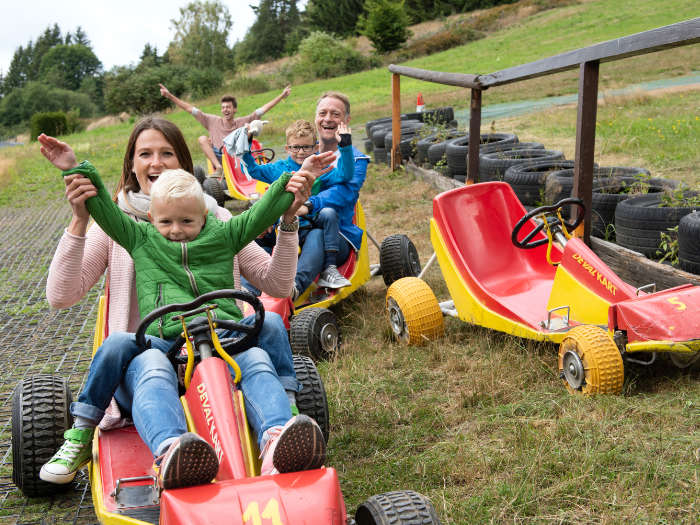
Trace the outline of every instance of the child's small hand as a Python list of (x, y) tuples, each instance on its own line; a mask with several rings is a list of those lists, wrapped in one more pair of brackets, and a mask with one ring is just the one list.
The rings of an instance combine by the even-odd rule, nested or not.
[(57, 139), (46, 135), (42, 133), (36, 138), (41, 145), (40, 151), (44, 157), (56, 167), (64, 171), (74, 168), (77, 164), (75, 153), (68, 144)]

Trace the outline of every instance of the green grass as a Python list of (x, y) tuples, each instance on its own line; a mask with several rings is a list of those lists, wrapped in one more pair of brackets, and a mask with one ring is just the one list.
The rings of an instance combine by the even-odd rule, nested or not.
[[(331, 413), (330, 465), (337, 468), (349, 512), (370, 495), (396, 489), (413, 489), (430, 496), (444, 524), (487, 523), (697, 523), (700, 516), (700, 372), (682, 372), (664, 363), (627, 369), (623, 395), (587, 398), (568, 395), (557, 376), (556, 346), (521, 340), (447, 318), (445, 338), (419, 348), (406, 348), (391, 340), (382, 311), (386, 290), (381, 278), (376, 278), (335, 308), (345, 341), (338, 357), (318, 365), (328, 393)], [(469, 45), (407, 63), (414, 67), (468, 73), (486, 73), (601, 41), (691, 18), (697, 14), (691, 2), (643, 0), (637, 2), (588, 1), (535, 14)], [(599, 107), (596, 158), (600, 165), (642, 165), (654, 175), (680, 179), (697, 186), (700, 93), (694, 91), (656, 96), (637, 95), (607, 100)], [(361, 195), (370, 233), (378, 240), (392, 233), (406, 233), (415, 243), (424, 264), (432, 251), (428, 228), (436, 189), (405, 174), (372, 165)], [(354, 136), (363, 136), (359, 123), (391, 113), (390, 74), (383, 69), (293, 87), (292, 96), (267, 115), (272, 122), (262, 138), (266, 144), (279, 145), (285, 125), (295, 118), (312, 118), (316, 97), (326, 89), (341, 89), (353, 102)], [(0, 206), (36, 206), (62, 198), (64, 188), (57, 173), (39, 156), (37, 144), (0, 151), (5, 178), (0, 177)], [(602, 65), (601, 89), (686, 73), (699, 63), (698, 45)], [(537, 140), (573, 158), (576, 108), (568, 107), (496, 122), (497, 131), (516, 131), (522, 140)], [(123, 150), (132, 123), (65, 137), (82, 158), (90, 158), (113, 186), (120, 172)], [(576, 92), (576, 74), (566, 73), (485, 92), (484, 104)], [(401, 79), (403, 110), (412, 110), (416, 91), (422, 91), (429, 106), (467, 106), (468, 91)], [(188, 115), (179, 111), (167, 115), (182, 128), (197, 162), (204, 162), (195, 140), (204, 130)], [(425, 276), (440, 301), (449, 297), (437, 264)], [(277, 93), (273, 92), (242, 98), (239, 114), (247, 114)], [(52, 505), (37, 499), (26, 509), (51, 516)], [(203, 109), (217, 113), (217, 105), (212, 98)], [(369, 248), (372, 262), (379, 260), (375, 248)]]

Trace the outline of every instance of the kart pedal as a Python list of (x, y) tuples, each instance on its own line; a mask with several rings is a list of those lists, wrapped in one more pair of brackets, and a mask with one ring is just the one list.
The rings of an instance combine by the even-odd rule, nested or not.
[[(146, 507), (159, 505), (160, 495), (157, 478), (151, 475), (125, 478), (118, 479), (111, 495), (119, 509), (139, 507)], [(124, 485), (150, 480), (151, 484)]]

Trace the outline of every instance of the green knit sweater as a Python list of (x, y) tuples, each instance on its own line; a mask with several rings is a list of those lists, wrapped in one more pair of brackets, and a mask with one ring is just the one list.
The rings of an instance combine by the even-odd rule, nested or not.
[[(168, 304), (189, 302), (203, 293), (221, 289), (234, 288), (233, 275), (233, 256), (272, 224), (288, 209), (293, 200), (293, 195), (284, 189), (292, 174), (286, 173), (271, 186), (253, 207), (225, 222), (210, 214), (197, 238), (190, 242), (176, 242), (165, 239), (150, 222), (136, 222), (119, 208), (112, 200), (96, 170), (88, 161), (84, 161), (75, 168), (62, 174), (79, 173), (89, 178), (98, 190), (97, 196), (88, 199), (85, 204), (92, 217), (107, 234), (130, 254), (134, 262), (135, 278), (140, 314), (142, 318), (156, 308)], [(176, 337), (181, 331), (181, 323), (165, 317), (148, 327), (148, 334), (170, 339)], [(219, 306), (215, 311), (217, 318), (240, 320), (243, 316), (233, 299), (220, 299), (215, 301)]]

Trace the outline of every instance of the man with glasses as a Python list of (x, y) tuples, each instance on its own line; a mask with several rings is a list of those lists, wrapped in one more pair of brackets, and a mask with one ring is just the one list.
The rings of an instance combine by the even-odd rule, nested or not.
[[(311, 257), (320, 264), (320, 269), (313, 265), (299, 265), (295, 282), (295, 291), (292, 296), (293, 300), (320, 274), (317, 284), (321, 287), (337, 289), (352, 284), (338, 272), (338, 255), (343, 242), (347, 243), (340, 233), (338, 213), (331, 207), (314, 210), (309, 199), (302, 208), (299, 236), (299, 242), (305, 257)], [(286, 150), (290, 157), (273, 163), (258, 165), (249, 151), (243, 154), (242, 159), (245, 163), (250, 176), (263, 182), (272, 183), (284, 173), (297, 171), (305, 159), (314, 153), (317, 148), (314, 126), (306, 120), (297, 120), (286, 129)], [(339, 158), (335, 162), (335, 168), (317, 179), (312, 187), (311, 196), (315, 195), (336, 185), (349, 182), (353, 175), (353, 151), (349, 129), (344, 123), (337, 128), (339, 151)], [(271, 250), (275, 240), (274, 233), (269, 233), (257, 241), (264, 249)], [(348, 247), (344, 252), (347, 258)], [(256, 127), (251, 123), (250, 128)]]

